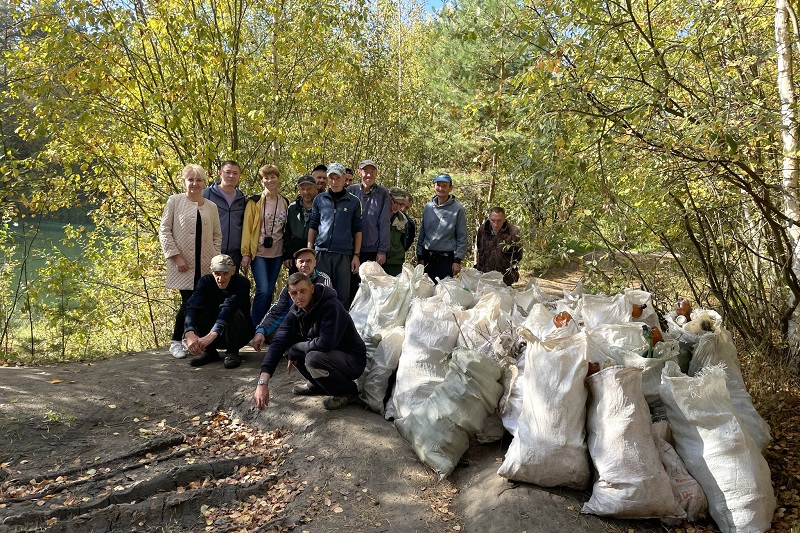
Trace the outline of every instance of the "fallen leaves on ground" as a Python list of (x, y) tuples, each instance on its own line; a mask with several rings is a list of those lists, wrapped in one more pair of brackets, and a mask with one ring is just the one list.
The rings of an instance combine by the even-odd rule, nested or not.
[[(72, 506), (112, 493), (122, 493), (137, 483), (139, 476), (130, 470), (134, 468), (147, 470), (159, 464), (179, 460), (186, 464), (212, 460), (257, 458), (257, 462), (244, 462), (236, 467), (230, 476), (213, 479), (209, 477), (193, 480), (185, 486), (176, 487), (175, 493), (184, 493), (189, 490), (212, 489), (225, 485), (248, 486), (272, 477), (276, 480), (267, 486), (262, 494), (249, 496), (246, 501), (227, 503), (218, 507), (202, 505), (198, 520), (206, 525), (206, 530), (250, 531), (279, 516), (285, 509), (305, 488), (306, 484), (278, 471), (290, 450), (283, 442), (287, 434), (283, 429), (264, 431), (250, 427), (221, 410), (210, 414), (209, 420), (201, 421), (197, 416), (192, 422), (198, 433), (185, 436), (184, 442), (159, 453), (146, 453), (143, 457), (131, 459), (123, 469), (124, 461), (110, 467), (87, 468), (70, 475), (63, 475), (20, 482), (12, 475), (0, 485), (0, 501), (28, 499), (37, 507), (48, 505), (49, 509)], [(174, 433), (179, 431), (167, 425), (165, 419), (140, 429), (140, 433)], [(101, 482), (108, 480), (101, 490), (88, 496), (80, 492), (91, 481)]]

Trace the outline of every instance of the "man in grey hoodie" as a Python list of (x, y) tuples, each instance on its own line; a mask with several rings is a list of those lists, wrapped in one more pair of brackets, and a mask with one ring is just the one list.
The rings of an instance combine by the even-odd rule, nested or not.
[(417, 248), (416, 252), (419, 264), (425, 265), (425, 272), (435, 281), (450, 276), (455, 276), (461, 271), (461, 262), (466, 251), (467, 237), (467, 229), (465, 209), (451, 193), (453, 188), (451, 175), (442, 172), (433, 179), (435, 195), (424, 207), (420, 224)]

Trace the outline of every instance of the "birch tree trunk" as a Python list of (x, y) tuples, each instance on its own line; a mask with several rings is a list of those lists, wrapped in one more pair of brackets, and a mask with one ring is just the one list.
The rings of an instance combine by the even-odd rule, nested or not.
[[(793, 248), (793, 268), (796, 274), (800, 274), (800, 256), (798, 248), (800, 241), (800, 229), (798, 213), (800, 209), (798, 202), (797, 133), (795, 110), (796, 101), (793, 87), (792, 32), (790, 28), (790, 19), (794, 20), (792, 8), (788, 0), (776, 0), (775, 30), (777, 63), (777, 84), (781, 103), (782, 137), (783, 143), (782, 188), (784, 195), (784, 210), (788, 219), (795, 222), (787, 229)], [(800, 354), (800, 306), (797, 305), (796, 299), (790, 292), (790, 305), (794, 310), (787, 325), (787, 339), (792, 360), (797, 361)]]

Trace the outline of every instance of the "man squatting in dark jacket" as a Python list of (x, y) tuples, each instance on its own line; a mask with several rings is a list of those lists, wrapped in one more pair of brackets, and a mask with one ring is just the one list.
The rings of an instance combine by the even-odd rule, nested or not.
[(363, 373), (366, 363), (366, 348), (349, 314), (338, 299), (336, 293), (332, 288), (313, 283), (306, 274), (300, 272), (290, 275), (287, 283), (293, 304), (271, 343), (262, 363), (260, 376), (254, 395), (255, 405), (262, 411), (269, 403), (269, 381), (285, 351), (288, 359), (287, 371), (294, 367), (306, 378), (307, 383), (294, 386), (293, 393), (297, 395), (330, 395), (322, 403), (327, 410), (343, 408), (357, 399), (357, 387), (354, 381)]
[(254, 330), (250, 318), (250, 281), (238, 273), (233, 260), (229, 255), (221, 254), (211, 258), (210, 268), (211, 273), (200, 278), (187, 304), (184, 328), (184, 337), (187, 343), (188, 351), (195, 355), (188, 363), (192, 366), (201, 366), (221, 359), (216, 348), (226, 348), (224, 366), (230, 369), (240, 366), (239, 350), (253, 338)]

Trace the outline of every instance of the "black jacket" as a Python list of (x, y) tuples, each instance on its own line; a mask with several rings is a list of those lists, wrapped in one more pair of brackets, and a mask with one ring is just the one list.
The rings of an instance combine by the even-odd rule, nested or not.
[(359, 363), (366, 363), (366, 347), (356, 329), (352, 319), (337, 298), (336, 290), (315, 283), (312, 304), (307, 311), (292, 305), (286, 317), (276, 332), (262, 363), (261, 371), (273, 375), (279, 361), (286, 350), (295, 344), (302, 343), (301, 350), (306, 353), (313, 351), (327, 352), (338, 350), (354, 356)]
[(284, 237), (283, 260), (292, 259), (295, 252), (307, 246), (308, 231), (309, 227), (303, 212), (308, 211), (308, 219), (310, 222), (310, 209), (306, 210), (300, 196), (288, 207), (286, 223), (284, 227), (283, 239)]
[(232, 276), (228, 286), (224, 290), (219, 288), (212, 274), (208, 274), (200, 278), (191, 297), (187, 303), (184, 332), (204, 329), (201, 325), (208, 324), (210, 317), (215, 317), (213, 323), (220, 323), (223, 327), (227, 326), (228, 322), (239, 309), (246, 317), (250, 316), (250, 280), (237, 273)]

